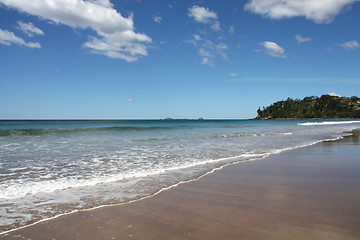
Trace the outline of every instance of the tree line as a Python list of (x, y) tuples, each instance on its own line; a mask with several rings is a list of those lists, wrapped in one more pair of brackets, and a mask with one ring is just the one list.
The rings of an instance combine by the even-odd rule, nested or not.
[(318, 119), (339, 118), (360, 118), (360, 100), (357, 96), (347, 97), (342, 97), (327, 95), (323, 95), (320, 97), (313, 96), (309, 97), (305, 97), (303, 100), (297, 99), (293, 99), (289, 98), (286, 100), (276, 102), (267, 107), (259, 108), (257, 111), (257, 115), (256, 119), (313, 119), (320, 118)]

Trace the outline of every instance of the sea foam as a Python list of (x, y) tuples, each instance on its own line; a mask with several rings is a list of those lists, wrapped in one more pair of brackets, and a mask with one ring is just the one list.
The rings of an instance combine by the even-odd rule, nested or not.
[(71, 121), (57, 121), (57, 123), (36, 121), (15, 124), (18, 129), (41, 129), (35, 132), (27, 131), (18, 132), (6, 128), (6, 124), (0, 125), (3, 129), (3, 133), (17, 133), (15, 134), (0, 134), (0, 232), (9, 230), (75, 211), (95, 208), (100, 206), (126, 203), (151, 196), (162, 190), (184, 182), (191, 181), (222, 167), (239, 162), (261, 159), (272, 154), (325, 141), (338, 139), (346, 134), (342, 133), (356, 128), (358, 121), (343, 121), (338, 124), (327, 122), (317, 125), (312, 122), (307, 124), (296, 121), (225, 121)]
[(350, 124), (359, 124), (360, 122), (360, 121), (324, 121), (322, 122), (310, 122), (302, 123), (298, 123), (298, 125), (305, 126), (309, 126), (326, 125), (333, 125)]

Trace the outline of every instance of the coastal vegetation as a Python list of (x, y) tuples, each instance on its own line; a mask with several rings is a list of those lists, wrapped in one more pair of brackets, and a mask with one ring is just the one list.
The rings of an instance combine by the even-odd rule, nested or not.
[(257, 111), (257, 115), (256, 119), (318, 119), (341, 118), (360, 118), (360, 100), (357, 96), (347, 97), (343, 97), (328, 95), (323, 95), (320, 97), (313, 96), (309, 97), (305, 97), (303, 100), (297, 99), (293, 99), (289, 98), (286, 100), (276, 102), (267, 107), (259, 108)]

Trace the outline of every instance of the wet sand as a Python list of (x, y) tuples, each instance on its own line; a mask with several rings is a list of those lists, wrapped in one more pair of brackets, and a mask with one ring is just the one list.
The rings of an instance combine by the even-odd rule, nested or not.
[(323, 143), (308, 147), (285, 152), (261, 160), (233, 165), (206, 176), (197, 181), (187, 183), (163, 192), (153, 197), (133, 203), (119, 206), (107, 207), (90, 211), (80, 212), (45, 222), (4, 235), (0, 235), (0, 239), (107, 239), (267, 239), (285, 240), (294, 239), (320, 240), (343, 239), (360, 239), (360, 147), (359, 138), (349, 138), (340, 141)]

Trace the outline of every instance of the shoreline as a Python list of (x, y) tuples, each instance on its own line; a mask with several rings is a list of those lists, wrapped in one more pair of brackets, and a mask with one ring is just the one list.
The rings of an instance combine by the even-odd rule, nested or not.
[[(86, 209), (75, 210), (70, 212), (60, 214), (47, 218), (22, 226), (13, 229), (7, 230), (0, 232), (0, 239), (2, 235), (9, 234), (13, 232), (35, 226), (38, 224), (44, 223), (55, 220), (59, 218), (78, 213), (83, 212), (91, 211), (108, 207), (114, 207), (126, 205), (134, 203), (151, 198), (156, 196), (164, 191), (172, 189), (184, 184), (190, 183), (201, 179), (206, 176), (214, 173), (232, 165), (242, 164), (248, 162), (256, 161), (266, 159), (266, 158), (286, 152), (298, 149), (310, 147), (319, 144), (327, 142), (340, 141), (346, 137), (351, 137), (351, 135), (347, 135), (345, 134), (359, 135), (360, 129), (344, 133), (345, 135), (341, 137), (333, 139), (326, 139), (320, 140), (307, 144), (289, 148), (279, 149), (272, 152), (261, 154), (256, 154), (251, 158), (244, 160), (240, 160), (233, 162), (227, 163), (211, 170), (195, 178), (181, 181), (172, 185), (165, 187), (153, 193), (153, 194), (136, 199), (131, 200), (127, 202), (123, 202), (115, 204), (106, 205), (102, 205)], [(231, 159), (236, 159), (242, 157), (237, 156), (233, 157), (227, 158), (216, 160), (221, 161)]]
[[(33, 224), (5, 232), (0, 234), (0, 239), (16, 239), (14, 238), (19, 235), (25, 236), (29, 234), (30, 238), (35, 232), (36, 240), (46, 236), (38, 235), (36, 233), (36, 229), (44, 229), (44, 226), (55, 226), (62, 222), (62, 224), (64, 219), (70, 219), (71, 222), (80, 215), (91, 215), (94, 213), (100, 213), (109, 212), (109, 209), (132, 209), (138, 205), (145, 205), (150, 202), (157, 202), (162, 201), (163, 196), (169, 195), (186, 190), (192, 185), (196, 185), (200, 184), (200, 188), (208, 188), (208, 179), (220, 178), (218, 176), (224, 175), (223, 177), (227, 178), (230, 176), (227, 172), (232, 168), (242, 169), (246, 165), (253, 165), (257, 166), (266, 165), (270, 162), (283, 157), (282, 155), (290, 155), (297, 151), (304, 153), (308, 148), (315, 149), (321, 148), (324, 145), (329, 145), (333, 144), (341, 146), (349, 139), (352, 139), (351, 135), (342, 139), (328, 142), (315, 143), (305, 147), (299, 147), (290, 151), (283, 150), (282, 152), (273, 154), (267, 156), (261, 161), (249, 161), (225, 165), (211, 171), (195, 179), (178, 183), (169, 187), (162, 189), (153, 195), (125, 203), (107, 206), (101, 206), (88, 210), (77, 211), (72, 213), (69, 213), (49, 219), (43, 220)], [(227, 192), (226, 195), (231, 195), (231, 192)], [(75, 239), (86, 239), (84, 238), (79, 238), (75, 237)], [(55, 239), (66, 239), (61, 237)], [(77, 222), (76, 225), (83, 225)], [(252, 180), (258, 181), (258, 179), (254, 179)], [(176, 199), (172, 199), (172, 201), (176, 201)], [(354, 135), (358, 134), (357, 130), (355, 134)]]

